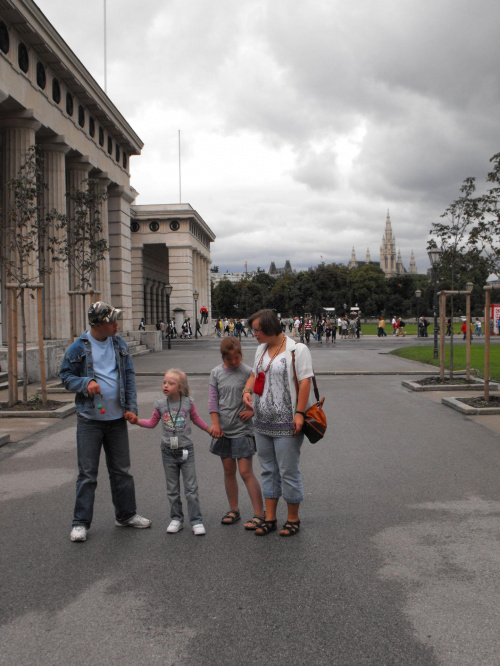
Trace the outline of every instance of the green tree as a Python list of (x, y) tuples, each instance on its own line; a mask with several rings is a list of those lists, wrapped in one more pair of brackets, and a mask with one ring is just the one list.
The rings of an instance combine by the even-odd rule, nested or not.
[(388, 292), (385, 274), (377, 265), (371, 264), (367, 264), (358, 268), (352, 269), (349, 273), (347, 282), (351, 297), (351, 306), (357, 303), (361, 310), (361, 313), (366, 316), (377, 316), (384, 308)]
[(239, 294), (235, 283), (223, 278), (213, 290), (212, 299), (212, 307), (216, 317), (234, 317), (236, 313), (235, 311), (235, 307), (238, 302)]

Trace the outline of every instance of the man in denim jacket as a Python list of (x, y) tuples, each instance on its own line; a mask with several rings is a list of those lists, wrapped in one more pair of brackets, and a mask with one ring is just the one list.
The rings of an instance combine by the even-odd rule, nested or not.
[(148, 528), (152, 521), (137, 515), (136, 510), (134, 478), (130, 473), (130, 458), (127, 423), (124, 417), (125, 412), (137, 413), (137, 403), (135, 373), (127, 345), (117, 333), (121, 311), (100, 300), (90, 306), (88, 313), (90, 328), (67, 349), (61, 368), (60, 376), (66, 389), (76, 391), (78, 476), (76, 486), (76, 499), (70, 539), (74, 541), (85, 541), (92, 521), (94, 500), (101, 447), (104, 447), (116, 517), (115, 524), (121, 527)]

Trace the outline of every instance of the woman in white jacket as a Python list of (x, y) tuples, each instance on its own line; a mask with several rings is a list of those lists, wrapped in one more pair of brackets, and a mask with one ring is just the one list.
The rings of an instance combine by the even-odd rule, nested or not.
[[(266, 507), (266, 521), (254, 532), (258, 536), (266, 535), (277, 528), (276, 512), (279, 499), (282, 495), (288, 506), (287, 520), (280, 532), (280, 536), (292, 536), (298, 532), (300, 527), (299, 508), (304, 496), (302, 481), (299, 469), (300, 451), (304, 436), (302, 432), (305, 412), (311, 403), (310, 392), (313, 372), (310, 352), (305, 345), (295, 342), (284, 334), (279, 321), (272, 310), (260, 310), (248, 318), (249, 325), (259, 343), (252, 372), (243, 389), (243, 403), (255, 411), (254, 422), (257, 451), (262, 470), (262, 484)], [(299, 387), (298, 396), (295, 387), (293, 370), (293, 356)]]

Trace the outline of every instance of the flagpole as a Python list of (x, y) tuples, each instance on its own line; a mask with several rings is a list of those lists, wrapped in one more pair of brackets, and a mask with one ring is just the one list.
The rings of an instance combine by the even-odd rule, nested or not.
[(107, 94), (107, 17), (106, 4), (106, 0), (104, 0), (104, 90)]
[(178, 133), (178, 147), (179, 169), (179, 203), (182, 203), (181, 188), (181, 132), (179, 128)]

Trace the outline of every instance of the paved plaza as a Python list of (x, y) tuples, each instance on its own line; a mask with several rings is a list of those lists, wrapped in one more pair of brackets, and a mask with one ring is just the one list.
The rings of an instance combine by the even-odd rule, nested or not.
[[(301, 512), (302, 530), (288, 540), (273, 533), (261, 539), (243, 529), (243, 520), (230, 527), (219, 524), (227, 508), (220, 461), (209, 452), (209, 436), (193, 427), (202, 508), (207, 535), (195, 538), (188, 528), (172, 536), (164, 532), (169, 521), (164, 478), (159, 449), (160, 431), (129, 427), (139, 512), (153, 520), (152, 530), (116, 529), (104, 460), (102, 464), (93, 524), (86, 543), (72, 543), (69, 539), (76, 476), (75, 415), (53, 425), (33, 426), (20, 441), (0, 448), (0, 484), (2, 507), (2, 627), (0, 631), (0, 664), (10, 666), (66, 664), (225, 665), (425, 665), (474, 666), (499, 664), (500, 474), (499, 417), (467, 417), (441, 405), (436, 395), (413, 393), (401, 386), (406, 374), (425, 372), (425, 366), (387, 354), (396, 346), (414, 344), (416, 339), (366, 338), (356, 341), (339, 341), (334, 348), (311, 344), (312, 355), (329, 420), (327, 439), (315, 445), (304, 442), (301, 464), (306, 496)], [(171, 350), (136, 358), (140, 417), (148, 418), (161, 386), (161, 373), (169, 367), (183, 368), (189, 375), (198, 412), (208, 420), (208, 371), (220, 361), (216, 338), (173, 342)], [(240, 483), (240, 507), (244, 520), (252, 515), (250, 502)], [(243, 339), (245, 360), (251, 365), (256, 342)]]

